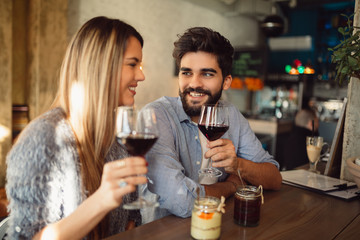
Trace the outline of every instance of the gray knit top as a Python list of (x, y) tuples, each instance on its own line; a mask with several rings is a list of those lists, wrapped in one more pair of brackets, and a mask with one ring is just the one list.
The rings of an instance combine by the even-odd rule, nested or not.
[[(30, 123), (23, 131), (7, 156), (7, 177), (6, 192), (10, 202), (8, 208), (10, 214), (8, 235), (10, 239), (30, 239), (46, 225), (56, 222), (69, 215), (83, 202), (86, 197), (82, 192), (82, 181), (80, 175), (79, 157), (73, 132), (65, 117), (63, 110), (59, 108), (54, 108)], [(141, 224), (140, 211), (131, 211), (125, 210), (120, 206), (108, 214), (109, 223), (108, 236), (124, 231), (128, 220), (134, 220), (137, 226)], [(128, 156), (124, 147), (115, 141), (104, 161), (108, 162)], [(123, 203), (131, 202), (137, 198), (137, 194), (133, 193), (123, 197)]]

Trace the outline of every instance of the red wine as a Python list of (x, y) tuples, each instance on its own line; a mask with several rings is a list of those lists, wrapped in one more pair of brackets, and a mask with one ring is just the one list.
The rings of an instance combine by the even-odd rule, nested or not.
[(216, 125), (208, 125), (198, 124), (198, 127), (200, 131), (204, 134), (209, 141), (213, 141), (218, 139), (223, 136), (223, 135), (228, 129), (230, 127), (222, 124)]
[(125, 145), (126, 148), (129, 153), (130, 154), (134, 156), (144, 156), (153, 145), (156, 141), (158, 138), (157, 136), (153, 134), (143, 133), (138, 133), (134, 134), (131, 134), (120, 137), (121, 143)]

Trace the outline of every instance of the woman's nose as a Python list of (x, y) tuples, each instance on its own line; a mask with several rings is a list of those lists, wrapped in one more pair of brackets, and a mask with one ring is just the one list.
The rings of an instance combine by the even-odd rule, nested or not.
[(142, 66), (140, 66), (136, 74), (136, 80), (139, 81), (144, 81), (145, 79), (145, 75), (144, 75)]

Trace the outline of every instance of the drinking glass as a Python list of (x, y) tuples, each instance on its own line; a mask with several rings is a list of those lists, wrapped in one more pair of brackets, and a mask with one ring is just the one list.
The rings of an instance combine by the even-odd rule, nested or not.
[[(117, 141), (125, 146), (129, 154), (133, 156), (144, 156), (150, 149), (156, 141), (158, 137), (158, 132), (155, 113), (152, 109), (146, 109), (139, 112), (133, 107), (124, 106), (118, 108), (117, 125), (117, 130), (116, 137)], [(159, 206), (159, 202), (151, 202), (146, 200), (142, 197), (142, 193), (138, 185), (138, 199), (133, 202), (129, 203), (123, 205), (123, 208), (131, 210), (134, 209), (139, 209), (147, 207), (155, 207)]]
[(245, 227), (253, 227), (259, 225), (260, 215), (260, 210), (263, 203), (263, 189), (261, 184), (259, 187), (247, 185), (245, 186), (239, 186), (235, 194), (234, 203), (234, 215), (233, 215), (235, 223)]
[[(309, 159), (309, 162), (310, 166), (309, 170), (313, 172), (320, 173), (316, 169), (317, 164), (321, 157), (325, 155), (329, 149), (329, 147), (328, 143), (324, 143), (323, 138), (324, 137), (316, 136), (307, 136), (306, 139), (306, 143), (307, 155)], [(326, 153), (321, 154), (321, 152), (324, 146), (327, 146), (327, 151), (324, 152)]]
[[(220, 106), (209, 104), (202, 106), (201, 112), (198, 124), (198, 128), (209, 141), (213, 141), (218, 139), (222, 137), (224, 133), (228, 130), (229, 126), (228, 115), (228, 108), (225, 106)], [(212, 161), (210, 157), (209, 163), (207, 168), (203, 168), (199, 170), (199, 174), (204, 176), (215, 177), (220, 177), (223, 173), (217, 169), (212, 167)]]

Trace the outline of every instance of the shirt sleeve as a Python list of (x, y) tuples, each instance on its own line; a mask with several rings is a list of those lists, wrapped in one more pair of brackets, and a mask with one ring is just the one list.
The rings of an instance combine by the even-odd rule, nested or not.
[(149, 164), (148, 169), (148, 175), (153, 184), (149, 180), (148, 187), (149, 191), (158, 195), (158, 200), (160, 204), (160, 208), (166, 209), (173, 214), (180, 217), (187, 217), (191, 216), (191, 212), (194, 200), (198, 194), (196, 192), (199, 187), (200, 195), (205, 195), (205, 188), (190, 178), (186, 176), (186, 171), (181, 162), (177, 149), (179, 149), (180, 139), (185, 139), (181, 135), (180, 127), (175, 125), (180, 123), (175, 122), (171, 117), (166, 114), (164, 108), (154, 108), (156, 112), (157, 119), (160, 132), (158, 140), (146, 156), (146, 158)]

